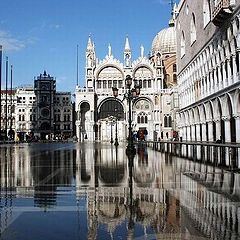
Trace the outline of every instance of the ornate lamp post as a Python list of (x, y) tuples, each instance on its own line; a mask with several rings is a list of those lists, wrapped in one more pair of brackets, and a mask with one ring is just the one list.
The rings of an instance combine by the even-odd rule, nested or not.
[[(139, 85), (135, 85), (134, 88), (131, 89), (132, 83), (132, 78), (129, 74), (128, 76), (127, 74), (125, 82), (127, 87), (127, 91), (124, 95), (124, 99), (127, 99), (129, 108), (128, 121), (128, 143), (126, 151), (128, 155), (128, 153), (130, 153), (135, 155), (136, 151), (136, 150), (133, 144), (132, 127), (132, 108), (131, 106), (134, 99), (139, 96), (140, 92), (140, 87)], [(113, 92), (113, 96), (116, 98), (118, 95), (118, 89), (114, 87), (113, 89), (112, 87)]]
[(110, 119), (111, 133), (111, 138), (110, 143), (113, 144), (113, 118), (112, 117), (108, 118)]
[(113, 140), (113, 126), (114, 122), (113, 121), (113, 117), (111, 116), (110, 115), (107, 119), (106, 123), (110, 125), (110, 131), (111, 137), (110, 142), (112, 145), (114, 141)]

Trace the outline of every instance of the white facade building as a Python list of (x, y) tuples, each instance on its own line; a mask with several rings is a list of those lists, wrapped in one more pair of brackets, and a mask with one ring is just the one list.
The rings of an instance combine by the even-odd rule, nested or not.
[(8, 130), (7, 132), (11, 129), (15, 129), (15, 108), (17, 101), (16, 94), (16, 90), (12, 90), (2, 90), (0, 94), (1, 94), (1, 107), (0, 114), (1, 112), (0, 123), (0, 141), (6, 134), (6, 129)]
[(179, 94), (180, 106), (179, 117), (180, 121), (179, 126), (181, 136), (184, 141), (204, 141), (212, 142), (220, 139), (225, 143), (235, 142), (240, 143), (240, 96), (239, 89), (240, 85), (239, 76), (239, 57), (240, 35), (239, 31), (240, 1), (236, 0), (223, 1), (203, 0), (194, 1), (190, 0), (182, 0), (178, 7), (178, 13), (176, 21), (177, 43), (177, 55)]
[[(35, 79), (34, 86), (29, 86), (19, 87), (13, 90), (8, 90), (6, 95), (6, 90), (2, 90), (1, 107), (1, 121), (2, 137), (6, 139), (6, 130), (7, 132), (8, 139), (24, 141), (33, 136), (45, 140), (47, 135), (49, 139), (56, 137), (59, 139), (73, 137), (73, 107), (71, 99), (71, 92), (58, 92), (57, 93), (55, 79), (45, 72)], [(7, 100), (7, 115), (6, 112), (6, 98)], [(10, 134), (10, 130), (13, 130), (12, 135)]]

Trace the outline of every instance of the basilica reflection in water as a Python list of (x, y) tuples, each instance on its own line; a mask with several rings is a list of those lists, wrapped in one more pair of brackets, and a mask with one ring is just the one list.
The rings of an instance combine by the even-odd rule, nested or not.
[(70, 206), (76, 205), (85, 200), (85, 206), (81, 211), (85, 212), (85, 220), (88, 227), (85, 233), (86, 239), (117, 239), (120, 235), (123, 239), (146, 236), (155, 239), (162, 239), (169, 237), (176, 239), (183, 239), (191, 236), (215, 239), (231, 239), (239, 237), (240, 230), (239, 223), (240, 219), (239, 196), (239, 174), (225, 171), (216, 167), (154, 151), (142, 145), (137, 147), (137, 153), (131, 166), (125, 152), (125, 148), (96, 144), (92, 146), (88, 144), (43, 145), (39, 146), (35, 144), (28, 146), (21, 145), (2, 147), (0, 155), (1, 159), (1, 234), (17, 216), (13, 209), (20, 204), (44, 211), (56, 208), (63, 203), (59, 200), (62, 193), (69, 192), (74, 200), (63, 204)]

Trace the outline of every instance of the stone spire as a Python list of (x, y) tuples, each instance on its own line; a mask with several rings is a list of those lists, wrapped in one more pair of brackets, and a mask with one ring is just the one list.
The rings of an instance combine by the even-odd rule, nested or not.
[(129, 42), (128, 36), (126, 36), (125, 44), (124, 53), (124, 66), (127, 67), (131, 67), (131, 50)]
[(110, 57), (112, 54), (112, 49), (110, 43), (108, 46), (108, 56)]
[(140, 47), (140, 55), (143, 59), (144, 55), (144, 48), (142, 44)]
[[(95, 46), (92, 40), (91, 39), (90, 34), (89, 36), (87, 45), (86, 54), (86, 77), (87, 75), (86, 79), (90, 79), (92, 75), (93, 70), (96, 64), (96, 59)], [(89, 84), (86, 85), (89, 86)]]
[(91, 38), (91, 36), (89, 35), (87, 47), (87, 50), (92, 50), (93, 48), (93, 44)]
[(131, 51), (130, 45), (129, 42), (128, 36), (126, 36), (125, 45), (125, 47), (124, 51), (127, 52)]

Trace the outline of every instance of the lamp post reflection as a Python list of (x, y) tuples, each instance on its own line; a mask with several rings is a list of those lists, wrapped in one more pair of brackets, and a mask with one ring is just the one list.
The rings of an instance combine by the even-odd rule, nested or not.
[[(134, 215), (133, 208), (133, 163), (134, 155), (129, 155), (128, 158), (129, 162), (128, 160), (129, 174), (129, 189), (130, 205), (129, 204), (130, 212), (130, 216), (128, 224), (128, 228), (131, 232), (133, 230), (134, 226), (133, 213)], [(132, 157), (131, 159), (129, 158)]]

